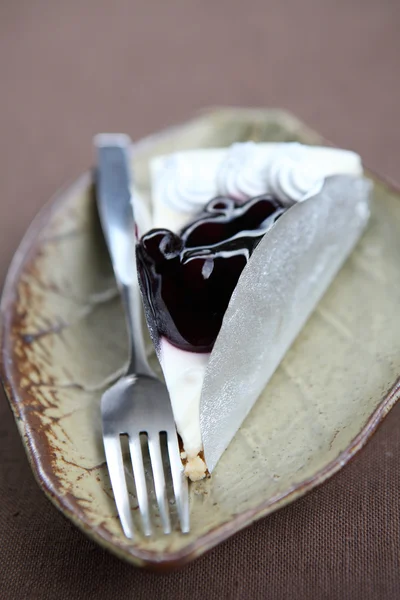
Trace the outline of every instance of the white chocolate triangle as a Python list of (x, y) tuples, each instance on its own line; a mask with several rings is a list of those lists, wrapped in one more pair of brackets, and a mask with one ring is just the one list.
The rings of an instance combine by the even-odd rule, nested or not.
[(245, 268), (234, 291), (207, 366), (200, 405), (200, 424), (206, 464), (211, 472), (296, 337), (363, 232), (369, 217), (370, 182), (365, 179), (351, 176), (336, 176), (327, 180), (319, 194), (291, 207), (262, 239)]

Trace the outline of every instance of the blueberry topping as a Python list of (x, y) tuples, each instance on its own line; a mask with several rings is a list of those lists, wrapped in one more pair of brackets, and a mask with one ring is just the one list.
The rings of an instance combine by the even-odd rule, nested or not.
[(231, 198), (221, 197), (213, 199), (197, 217), (177, 235), (168, 230), (154, 229), (144, 235), (137, 247), (137, 255), (139, 279), (147, 309), (151, 312), (160, 336), (164, 336), (174, 345), (182, 349), (195, 352), (210, 352), (220, 329), (224, 315), (241, 273), (252, 253), (266, 232), (286, 209), (282, 203), (268, 194), (250, 200), (239, 206)]

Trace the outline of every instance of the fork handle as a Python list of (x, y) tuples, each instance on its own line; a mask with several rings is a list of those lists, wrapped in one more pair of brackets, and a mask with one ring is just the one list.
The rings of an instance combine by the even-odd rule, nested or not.
[(142, 301), (138, 283), (135, 248), (136, 244), (135, 225), (133, 206), (131, 195), (131, 184), (129, 162), (131, 143), (130, 138), (123, 134), (100, 134), (94, 137), (94, 144), (97, 150), (96, 193), (98, 210), (103, 231), (110, 255), (117, 284), (121, 295), (126, 317), (130, 351), (128, 373), (154, 376), (147, 360), (142, 331), (142, 316), (141, 309)]

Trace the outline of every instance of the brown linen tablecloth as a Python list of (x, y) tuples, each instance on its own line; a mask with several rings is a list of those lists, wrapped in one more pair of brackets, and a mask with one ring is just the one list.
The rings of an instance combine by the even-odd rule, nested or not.
[[(74, 178), (91, 163), (91, 136), (101, 130), (124, 130), (136, 138), (191, 116), (196, 110), (212, 105), (277, 106), (289, 109), (337, 144), (359, 150), (368, 164), (400, 181), (400, 3), (396, 0), (248, 0), (159, 1), (143, 0), (0, 0), (0, 276), (2, 282), (9, 262), (31, 218), (62, 184)], [(164, 576), (142, 572), (121, 562), (92, 543), (51, 505), (34, 481), (4, 395), (0, 396), (0, 596), (1, 600), (149, 598), (204, 599), (214, 598), (287, 599), (400, 599), (400, 440), (400, 406), (396, 407), (363, 452), (338, 475), (310, 495), (249, 528), (182, 571)]]

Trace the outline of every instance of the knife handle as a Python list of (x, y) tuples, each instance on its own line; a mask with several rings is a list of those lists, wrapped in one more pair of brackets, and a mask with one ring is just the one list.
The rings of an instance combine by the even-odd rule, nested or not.
[(136, 244), (135, 223), (131, 193), (131, 179), (129, 163), (131, 143), (130, 138), (123, 134), (98, 134), (94, 139), (97, 155), (96, 182), (96, 194), (98, 210), (103, 231), (108, 248), (117, 284), (121, 294), (126, 316), (130, 350), (130, 356), (128, 373), (154, 375), (147, 360), (142, 332), (142, 314), (141, 307), (142, 301), (138, 283), (135, 248)]

